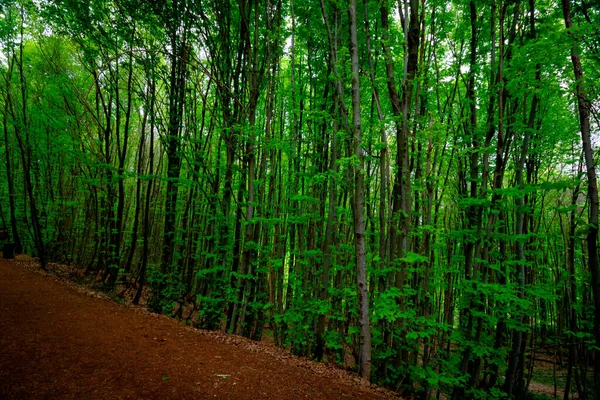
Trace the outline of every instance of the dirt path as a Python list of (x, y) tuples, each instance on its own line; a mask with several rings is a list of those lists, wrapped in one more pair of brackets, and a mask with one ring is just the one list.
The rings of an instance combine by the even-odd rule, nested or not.
[(62, 284), (13, 262), (0, 260), (0, 399), (7, 399), (314, 399), (377, 399), (390, 398), (391, 394), (367, 388), (342, 372), (332, 372), (315, 363), (297, 359), (275, 349), (269, 353), (243, 339), (192, 330), (171, 319), (150, 314), (100, 298), (95, 298), (75, 287)]

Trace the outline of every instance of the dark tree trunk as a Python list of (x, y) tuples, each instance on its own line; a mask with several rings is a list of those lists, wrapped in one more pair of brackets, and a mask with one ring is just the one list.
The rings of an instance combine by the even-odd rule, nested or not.
[(10, 137), (9, 139), (8, 123), (10, 96), (10, 82), (12, 74), (12, 70), (14, 65), (14, 57), (9, 57), (9, 65), (7, 70), (5, 73), (5, 91), (3, 122), (3, 127), (5, 143), (6, 175), (8, 187), (9, 206), (12, 240), (15, 244), (15, 254), (21, 254), (23, 251), (22, 244), (18, 229), (16, 215), (15, 192), (14, 182), (12, 170), (12, 161), (9, 149)]
[[(588, 230), (586, 239), (587, 245), (588, 266), (591, 273), (591, 284), (594, 306), (594, 315), (593, 328), (596, 347), (600, 348), (600, 271), (598, 259), (598, 224), (599, 202), (594, 156), (594, 151), (591, 140), (590, 117), (590, 102), (586, 92), (583, 71), (580, 58), (574, 43), (571, 49), (571, 57), (576, 85), (576, 93), (583, 150), (588, 181), (589, 217)], [(600, 351), (595, 350), (594, 378), (596, 394), (600, 395)], [(569, 0), (562, 0), (562, 5), (565, 24), (569, 35), (573, 35), (571, 31), (573, 25), (571, 17)]]

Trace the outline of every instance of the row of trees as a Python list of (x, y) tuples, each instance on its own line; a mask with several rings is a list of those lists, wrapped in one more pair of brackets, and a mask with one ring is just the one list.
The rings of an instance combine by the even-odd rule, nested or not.
[[(178, 0), (141, 2), (130, 0), (21, 0), (2, 4), (0, 29), (2, 82), (0, 90), (4, 159), (0, 214), (20, 252), (35, 253), (44, 269), (49, 261), (79, 265), (111, 288), (120, 283), (135, 290), (134, 304), (142, 301), (145, 287), (152, 289), (146, 300), (153, 309), (189, 319), (205, 329), (220, 329), (259, 340), (264, 333), (297, 354), (341, 363), (351, 355), (363, 377), (428, 399), (444, 393), (454, 399), (487, 396), (525, 398), (534, 368), (536, 351), (551, 350), (568, 366), (563, 398), (599, 396), (600, 374), (600, 274), (598, 270), (598, 203), (593, 140), (598, 129), (600, 6), (588, 2), (502, 1), (339, 1)], [(192, 303), (193, 314), (183, 313), (183, 305)]]

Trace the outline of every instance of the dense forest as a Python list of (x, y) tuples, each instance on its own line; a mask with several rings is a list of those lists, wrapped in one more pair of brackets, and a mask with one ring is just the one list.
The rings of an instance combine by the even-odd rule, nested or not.
[(591, 0), (459, 0), (448, 2), (433, 0), (283, 0), (12, 0), (0, 5), (0, 175), (0, 216), (18, 252), (36, 256), (43, 270), (51, 263), (76, 265), (110, 290), (121, 286), (135, 293), (133, 301), (209, 330), (218, 329), (258, 340), (266, 335), (295, 354), (342, 365), (350, 358), (361, 377), (424, 399), (526, 398), (539, 353), (548, 354), (565, 375), (557, 396), (600, 399), (600, 271), (598, 259), (598, 198), (595, 145), (600, 131), (600, 2)]

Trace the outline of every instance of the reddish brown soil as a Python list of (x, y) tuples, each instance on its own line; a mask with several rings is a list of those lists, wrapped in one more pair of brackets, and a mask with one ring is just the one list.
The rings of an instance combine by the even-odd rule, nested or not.
[(101, 296), (88, 293), (74, 285), (66, 285), (21, 264), (1, 260), (0, 265), (0, 399), (264, 399), (375, 399), (392, 398), (393, 394), (369, 386), (346, 373), (305, 360), (298, 359), (276, 349), (265, 351), (265, 347), (237, 337), (194, 330), (174, 320), (115, 303)]

